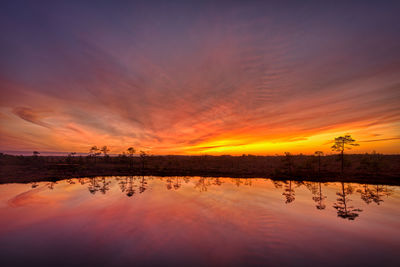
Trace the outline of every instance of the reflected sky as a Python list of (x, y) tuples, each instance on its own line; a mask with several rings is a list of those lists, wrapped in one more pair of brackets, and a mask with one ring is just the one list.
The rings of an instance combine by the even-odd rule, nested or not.
[(163, 264), (228, 265), (314, 265), (318, 264), (335, 265), (340, 263), (353, 264), (394, 266), (398, 261), (396, 253), (400, 248), (400, 216), (398, 208), (400, 204), (400, 188), (395, 186), (340, 183), (320, 183), (289, 181), (282, 182), (265, 179), (209, 178), (197, 177), (101, 177), (63, 180), (55, 183), (45, 182), (29, 184), (0, 184), (0, 260), (7, 265), (21, 265), (29, 259), (32, 264), (55, 265), (89, 264), (112, 265), (159, 265)]

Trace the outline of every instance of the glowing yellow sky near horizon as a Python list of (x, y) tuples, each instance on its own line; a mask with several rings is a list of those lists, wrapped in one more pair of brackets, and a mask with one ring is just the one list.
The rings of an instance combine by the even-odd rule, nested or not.
[[(110, 153), (117, 154), (124, 152), (130, 146), (134, 146), (138, 151), (143, 150), (151, 154), (170, 154), (201, 155), (205, 154), (216, 155), (240, 155), (244, 154), (265, 155), (283, 154), (284, 152), (311, 154), (318, 150), (322, 151), (326, 154), (335, 153), (331, 151), (332, 141), (334, 137), (350, 134), (355, 138), (360, 145), (347, 153), (369, 153), (373, 151), (389, 154), (398, 154), (400, 150), (400, 139), (398, 135), (399, 123), (394, 123), (364, 127), (353, 125), (352, 130), (349, 125), (314, 133), (292, 133), (282, 132), (275, 136), (264, 136), (260, 133), (243, 132), (239, 134), (234, 132), (221, 133), (220, 136), (212, 136), (208, 139), (193, 145), (179, 145), (172, 143), (152, 144), (147, 142), (145, 146), (139, 144), (132, 138), (124, 137), (124, 140), (119, 140), (112, 136), (99, 134), (95, 132), (81, 129), (78, 131), (61, 129), (57, 130), (48, 128), (25, 121), (10, 115), (9, 125), (10, 129), (16, 128), (20, 130), (21, 146), (8, 147), (4, 150), (33, 150), (46, 151), (75, 152), (87, 153), (92, 145), (102, 146), (106, 145), (111, 149)], [(9, 139), (10, 145), (17, 139)], [(35, 135), (39, 137), (39, 142), (34, 139)], [(372, 133), (380, 133), (379, 135)]]
[(379, 152), (384, 153), (400, 153), (400, 36), (395, 25), (400, 25), (398, 13), (388, 6), (383, 13), (372, 3), (365, 3), (362, 8), (352, 3), (330, 5), (258, 3), (239, 2), (231, 5), (186, 4), (161, 6), (157, 5), (113, 4), (103, 10), (72, 3), (65, 4), (72, 9), (64, 9), (49, 3), (45, 5), (27, 4), (23, 13), (20, 6), (8, 5), (5, 12), (0, 54), (0, 150), (79, 152), (88, 152), (91, 146), (108, 146), (113, 154), (121, 153), (131, 146), (152, 154), (247, 154), (272, 155), (286, 152), (311, 154), (318, 150), (330, 153), (330, 141), (339, 135), (350, 134), (360, 143), (351, 153)]
[[(238, 155), (244, 154), (263, 155), (283, 154), (285, 152), (290, 152), (296, 154), (312, 154), (316, 151), (323, 151), (325, 154), (336, 153), (331, 151), (332, 142), (333, 138), (328, 139), (333, 136), (342, 136), (348, 133), (340, 132), (342, 133), (328, 133), (316, 135), (302, 140), (287, 142), (282, 142), (264, 141), (251, 143), (247, 144), (237, 145), (237, 140), (224, 140), (206, 143), (191, 147), (186, 150), (188, 154), (193, 154)], [(400, 138), (396, 139), (364, 142), (365, 141), (358, 142), (361, 147), (356, 147), (346, 153), (370, 153), (374, 151), (379, 153), (394, 154), (398, 154), (400, 150)]]

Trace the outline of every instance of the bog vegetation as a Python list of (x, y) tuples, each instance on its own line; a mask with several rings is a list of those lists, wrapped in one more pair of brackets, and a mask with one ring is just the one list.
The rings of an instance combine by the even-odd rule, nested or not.
[(164, 156), (150, 155), (143, 151), (138, 152), (132, 147), (128, 147), (126, 151), (116, 157), (108, 154), (110, 150), (107, 146), (98, 147), (94, 146), (90, 148), (88, 156), (77, 156), (76, 153), (71, 153), (67, 156), (40, 156), (40, 152), (34, 151), (32, 156), (15, 156), (0, 154), (1, 167), (0, 182), (21, 181), (26, 182), (38, 179), (77, 177), (108, 175), (148, 175), (169, 176), (184, 175), (201, 176), (258, 177), (265, 177), (279, 179), (317, 180), (364, 181), (381, 183), (399, 183), (400, 165), (400, 155), (384, 155), (374, 152), (370, 154), (346, 154), (345, 151), (359, 145), (350, 135), (335, 138), (331, 149), (339, 154), (325, 155), (322, 151), (317, 151), (312, 155), (294, 155), (289, 152), (275, 156), (258, 156), (252, 155), (232, 156), (228, 155), (218, 156), (205, 155), (201, 156), (180, 156), (176, 155)]

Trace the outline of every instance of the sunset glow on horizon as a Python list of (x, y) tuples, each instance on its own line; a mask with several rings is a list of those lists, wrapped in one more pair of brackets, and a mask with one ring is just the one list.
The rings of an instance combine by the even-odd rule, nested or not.
[(150, 4), (145, 2), (120, 3), (100, 1), (95, 5), (79, 1), (60, 3), (49, 1), (44, 4), (12, 2), (1, 4), (0, 83), (0, 151), (25, 151), (88, 152), (91, 146), (108, 146), (113, 154), (119, 154), (131, 147), (153, 154), (214, 155), (272, 155), (286, 152), (312, 154), (318, 150), (331, 153), (331, 141), (338, 136), (350, 133), (360, 145), (350, 153), (377, 152), (391, 154), (400, 153), (400, 3), (395, 1), (348, 3), (329, 3), (324, 1), (294, 2), (284, 5), (277, 2), (232, 2), (228, 5), (209, 2), (192, 3), (176, 2)]

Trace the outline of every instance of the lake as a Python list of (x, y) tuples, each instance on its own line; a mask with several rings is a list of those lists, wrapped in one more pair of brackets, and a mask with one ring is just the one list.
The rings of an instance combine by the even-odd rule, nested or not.
[(329, 266), (399, 266), (400, 236), (400, 187), (396, 186), (343, 183), (325, 183), (286, 181), (275, 181), (266, 179), (210, 178), (194, 177), (106, 177), (71, 179), (55, 182), (43, 182), (27, 184), (0, 184), (0, 266), (158, 266), (162, 265), (195, 266), (316, 266), (320, 265)]

